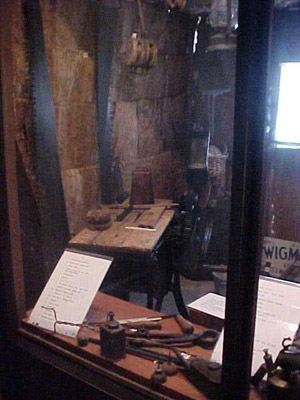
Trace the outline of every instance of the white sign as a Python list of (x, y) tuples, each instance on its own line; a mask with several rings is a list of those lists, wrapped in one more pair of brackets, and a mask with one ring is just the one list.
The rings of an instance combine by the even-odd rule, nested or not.
[(209, 293), (205, 295), (189, 304), (188, 307), (213, 316), (222, 319), (226, 318), (225, 317), (225, 304), (226, 298), (223, 296), (213, 293)]
[(275, 277), (279, 277), (287, 268), (293, 264), (297, 256), (300, 251), (300, 243), (274, 238), (269, 237), (265, 237), (264, 239), (262, 255), (262, 266), (264, 271), (269, 271), (271, 275)]
[[(300, 285), (293, 283), (271, 278), (261, 277), (259, 281), (258, 303), (257, 308), (252, 369), (252, 374), (254, 374), (263, 362), (264, 349), (267, 347), (274, 360), (283, 346), (281, 345), (283, 338), (288, 337), (292, 338), (297, 330), (300, 320)], [(222, 363), (223, 345), (223, 331), (213, 353), (212, 360)]]
[(101, 284), (112, 262), (112, 258), (100, 256), (75, 250), (67, 249), (63, 254), (46, 285), (33, 310), (29, 319), (29, 323), (71, 337), (76, 337), (79, 327), (66, 324), (55, 323), (56, 320), (80, 324), (82, 323)]

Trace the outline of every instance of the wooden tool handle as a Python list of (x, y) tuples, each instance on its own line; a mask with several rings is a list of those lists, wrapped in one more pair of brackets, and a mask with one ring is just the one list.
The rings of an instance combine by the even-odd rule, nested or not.
[(194, 331), (194, 327), (192, 323), (182, 317), (181, 315), (177, 314), (175, 317), (175, 319), (181, 328), (183, 333), (190, 334), (192, 334)]
[(77, 337), (77, 342), (78, 346), (83, 347), (87, 346), (89, 342), (89, 332), (87, 328), (83, 327), (81, 327), (78, 332)]
[(159, 330), (162, 328), (162, 324), (160, 321), (154, 322), (156, 321), (152, 322), (148, 321), (150, 322), (137, 322), (127, 323), (126, 326), (129, 329), (142, 329), (155, 330)]

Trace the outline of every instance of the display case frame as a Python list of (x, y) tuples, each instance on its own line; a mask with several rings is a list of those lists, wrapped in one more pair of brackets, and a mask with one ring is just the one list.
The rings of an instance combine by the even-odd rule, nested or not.
[[(264, 169), (263, 160), (269, 43), (270, 37), (270, 25), (273, 5), (272, 1), (264, 0), (257, 2), (239, 0), (239, 21), (237, 51), (233, 171), (230, 246), (230, 255), (226, 309), (223, 375), (223, 397), (231, 400), (248, 398), (254, 332), (262, 230), (263, 178)], [(92, 386), (97, 386), (101, 392), (101, 384), (95, 384), (95, 375), (84, 373), (70, 354), (60, 352), (47, 342), (43, 343), (31, 334), (20, 329), (20, 322), (26, 311), (25, 302), (24, 279), (20, 229), (15, 135), (13, 91), (12, 35), (11, 26), (16, 0), (10, 1), (4, 0), (1, 9), (1, 90), (2, 94), (1, 127), (1, 202), (2, 206), (1, 243), (1, 332), (3, 338), (1, 342), (1, 369), (6, 371), (1, 391), (8, 394), (12, 392), (13, 370), (18, 362), (16, 356), (19, 350), (26, 351), (32, 356)], [(140, 391), (139, 387), (130, 384), (132, 393)], [(123, 393), (115, 394), (117, 399)], [(108, 393), (110, 388), (102, 391)]]

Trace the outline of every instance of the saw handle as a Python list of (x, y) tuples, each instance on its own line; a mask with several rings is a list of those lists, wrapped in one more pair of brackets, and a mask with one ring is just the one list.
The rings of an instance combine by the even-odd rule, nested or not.
[(192, 334), (194, 331), (194, 327), (192, 323), (182, 317), (181, 315), (177, 314), (175, 317), (176, 322), (178, 323), (183, 333), (188, 334)]

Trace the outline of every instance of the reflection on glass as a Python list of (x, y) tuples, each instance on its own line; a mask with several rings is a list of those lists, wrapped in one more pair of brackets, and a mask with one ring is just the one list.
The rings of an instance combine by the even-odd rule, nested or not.
[[(299, 16), (279, 11), (275, 15), (272, 37), (273, 43), (273, 50), (270, 56), (271, 63), (269, 81), (271, 94), (269, 104), (268, 126), (266, 130), (265, 174), (265, 207), (264, 236), (262, 240), (261, 267), (261, 274), (268, 277), (260, 277), (256, 321), (253, 373), (257, 372), (260, 366), (265, 360), (268, 374), (272, 368), (273, 379), (265, 377), (268, 395), (266, 399), (285, 398), (299, 398), (299, 383), (294, 385), (291, 370), (291, 359), (299, 349), (299, 338), (296, 346), (297, 329), (299, 331), (300, 311), (300, 264), (299, 260), (300, 248), (299, 221), (300, 189), (299, 173), (300, 169), (300, 115), (299, 111), (300, 89), (300, 62), (287, 62), (299, 60), (297, 49), (299, 39), (295, 33), (299, 23)], [(281, 388), (276, 387), (275, 381), (280, 382)], [(277, 104), (277, 110), (272, 109), (272, 105)], [(264, 347), (269, 350), (263, 354)], [(275, 366), (272, 359), (277, 361)], [(286, 362), (282, 362), (284, 357)]]
[[(166, 8), (144, 1), (141, 14), (137, 2), (61, 1), (54, 5), (50, 0), (43, 0), (40, 7), (47, 63), (56, 124), (59, 164), (71, 240), (70, 245), (82, 250), (93, 247), (93, 252), (106, 253), (118, 259), (104, 287), (108, 287), (111, 294), (120, 295), (131, 301), (144, 305), (147, 286), (142, 278), (132, 286), (127, 285), (128, 275), (141, 270), (145, 248), (137, 245), (136, 237), (141, 241), (142, 233), (148, 245), (154, 236), (162, 241), (153, 242), (153, 253), (159, 247), (157, 277), (166, 295), (170, 285), (165, 280), (166, 270), (179, 271), (185, 305), (212, 290), (225, 294), (229, 231), (231, 162), (232, 156), (235, 71), (235, 49), (212, 52), (207, 51), (211, 30), (215, 25), (204, 12), (201, 5), (189, 15), (179, 12), (167, 12)], [(171, 209), (145, 222), (147, 210), (127, 210), (128, 203), (119, 204), (130, 197), (132, 173), (138, 167), (147, 167), (152, 173), (155, 198), (177, 205), (173, 222)], [(134, 73), (126, 64), (128, 45), (134, 32), (140, 32), (142, 24), (147, 30), (147, 39), (158, 45), (158, 55), (154, 67), (142, 73)], [(49, 241), (44, 240), (40, 257), (47, 267), (47, 277), (56, 264), (49, 261)], [(169, 221), (167, 228), (171, 228), (172, 242), (164, 242), (164, 230), (160, 228), (161, 216)], [(163, 296), (161, 307), (165, 313), (178, 312), (176, 304)], [(23, 100), (23, 93), (16, 93), (17, 113), (24, 105), (24, 111), (17, 116), (21, 121), (26, 111)], [(44, 236), (36, 234), (24, 251), (24, 259), (28, 259), (29, 249)], [(22, 92), (27, 78), (18, 63), (20, 84), (16, 85)], [(35, 253), (30, 269), (44, 272)], [(205, 134), (188, 135), (194, 125), (204, 128)], [(110, 208), (102, 203), (111, 185)], [(113, 249), (114, 241), (110, 239), (115, 228), (120, 245)], [(42, 232), (48, 231), (53, 218), (48, 225), (36, 223)], [(31, 77), (31, 86), (41, 87), (37, 78)], [(24, 214), (24, 225), (29, 222), (31, 209)], [(137, 58), (149, 58), (149, 53), (141, 54), (135, 49)], [(118, 222), (124, 222), (120, 230), (114, 222), (119, 211)], [(38, 296), (39, 290), (34, 290), (30, 306)], [(236, 19), (237, 1), (232, 3), (233, 14)], [(21, 190), (20, 199), (25, 204), (26, 192)], [(194, 25), (195, 35), (190, 35), (190, 27)], [(148, 229), (149, 238), (139, 229)], [(93, 224), (86, 218), (92, 214)], [(156, 300), (163, 294), (155, 292)], [(164, 253), (172, 254), (167, 261)], [(31, 276), (27, 286), (31, 289)], [(197, 24), (192, 24), (196, 14)], [(197, 35), (197, 45), (192, 41)], [(125, 241), (132, 237), (130, 244)], [(35, 280), (42, 281), (44, 276)]]
[(300, 144), (300, 115), (299, 111), (300, 93), (300, 63), (281, 63), (280, 82), (280, 87), (278, 107), (275, 136), (275, 141), (282, 143), (289, 143)]

